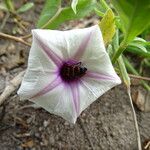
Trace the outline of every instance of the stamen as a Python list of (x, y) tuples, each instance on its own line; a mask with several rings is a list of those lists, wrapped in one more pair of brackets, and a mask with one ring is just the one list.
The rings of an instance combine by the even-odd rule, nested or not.
[(70, 62), (65, 62), (62, 66), (60, 70), (60, 75), (63, 80), (67, 82), (76, 80), (80, 78), (86, 74), (87, 68), (84, 67), (81, 62), (74, 62), (76, 63)]

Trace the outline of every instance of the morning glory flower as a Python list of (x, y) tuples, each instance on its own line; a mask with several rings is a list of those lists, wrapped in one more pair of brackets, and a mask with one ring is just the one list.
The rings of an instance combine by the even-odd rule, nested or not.
[(87, 108), (94, 101), (107, 91), (113, 87), (121, 83), (120, 79), (115, 72), (112, 65), (109, 57), (105, 49), (102, 37), (101, 32), (98, 25), (96, 25), (91, 27), (82, 29), (76, 29), (68, 31), (46, 30), (40, 29), (36, 29), (32, 30), (33, 40), (29, 56), (28, 67), (23, 80), (20, 88), (18, 92), (22, 100), (27, 99), (37, 104), (49, 112), (58, 115), (62, 117), (70, 122), (74, 123), (83, 110)]

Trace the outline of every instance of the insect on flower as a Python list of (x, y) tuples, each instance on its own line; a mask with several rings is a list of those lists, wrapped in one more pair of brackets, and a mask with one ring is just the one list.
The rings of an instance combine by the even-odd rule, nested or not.
[(66, 81), (71, 81), (79, 78), (86, 74), (87, 68), (83, 67), (81, 62), (74, 63), (70, 64), (66, 62), (67, 63), (64, 63), (62, 67), (60, 73), (60, 77), (61, 75), (63, 80), (64, 79)]
[(37, 104), (51, 113), (58, 115), (62, 117), (70, 122), (74, 123), (83, 110), (89, 106), (93, 102), (103, 94), (110, 89), (116, 85), (121, 83), (120, 79), (115, 72), (112, 65), (108, 55), (105, 49), (102, 37), (101, 32), (98, 25), (87, 28), (81, 29), (77, 29), (66, 31), (48, 30), (36, 29), (32, 31), (33, 37), (33, 41), (29, 56), (28, 67), (20, 88), (18, 92), (22, 100), (27, 99)]

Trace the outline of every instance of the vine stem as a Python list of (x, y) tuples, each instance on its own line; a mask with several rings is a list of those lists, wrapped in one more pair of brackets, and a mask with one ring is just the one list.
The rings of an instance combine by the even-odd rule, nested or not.
[(121, 42), (121, 43), (118, 49), (115, 53), (112, 59), (112, 63), (114, 64), (122, 53), (126, 48), (128, 44), (127, 43), (125, 39)]
[(13, 40), (17, 42), (19, 42), (24, 44), (28, 46), (31, 46), (31, 44), (23, 40), (22, 38), (13, 36), (11, 35), (0, 32), (0, 37), (1, 37)]
[[(121, 54), (125, 49), (127, 45), (124, 39), (123, 41), (122, 41), (119, 47), (119, 34), (117, 29), (115, 36), (114, 37), (114, 43), (113, 43), (115, 54), (113, 60), (113, 62), (117, 61), (120, 71), (122, 78), (126, 86), (128, 95), (129, 96), (129, 100), (131, 105), (132, 114), (134, 122), (136, 134), (137, 136), (136, 135), (138, 146), (138, 150), (142, 150), (141, 143), (140, 135), (138, 126), (136, 114), (134, 108), (132, 99), (131, 94), (130, 86), (131, 84), (129, 76), (126, 69), (124, 61)], [(120, 59), (117, 59), (118, 58)]]
[(131, 94), (130, 86), (127, 87), (127, 91), (129, 98), (130, 102), (133, 114), (134, 121), (136, 133), (137, 133), (137, 138), (138, 146), (138, 150), (142, 150), (141, 141), (139, 130), (139, 127), (138, 126), (136, 114), (134, 108), (132, 99)]
[(62, 8), (60, 7), (57, 11), (55, 15), (49, 20), (47, 20), (49, 21), (45, 23), (41, 28), (42, 29), (46, 28), (47, 26), (48, 25), (54, 20), (57, 18), (64, 8)]

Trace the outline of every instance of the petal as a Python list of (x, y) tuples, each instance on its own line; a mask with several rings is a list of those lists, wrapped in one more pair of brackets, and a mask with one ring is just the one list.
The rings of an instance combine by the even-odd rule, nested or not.
[(77, 117), (79, 115), (79, 111), (80, 107), (79, 102), (80, 104), (79, 92), (78, 83), (74, 83), (70, 84), (71, 94), (72, 92), (72, 98), (74, 109), (75, 113), (76, 111)]
[(38, 96), (34, 98), (33, 98), (29, 100), (35, 103), (43, 108), (49, 112), (60, 116), (66, 120), (72, 123), (76, 123), (75, 122), (77, 118), (77, 115), (75, 111), (74, 110), (73, 102), (72, 99), (72, 95), (69, 87), (63, 84), (61, 84), (49, 92), (41, 96)]
[(89, 71), (87, 71), (85, 77), (86, 78), (91, 78), (99, 80), (108, 80), (109, 81), (114, 80), (119, 83), (121, 83), (120, 78), (116, 75), (112, 76), (111, 74), (109, 75), (107, 75), (100, 73)]
[(102, 75), (104, 75), (118, 79), (119, 78), (115, 72), (111, 62), (108, 54), (105, 49), (104, 44), (102, 37), (101, 32), (98, 26), (93, 26), (93, 32), (92, 30), (91, 40), (89, 42), (85, 52), (81, 59), (81, 60), (87, 69), (88, 70), (91, 72)]
[(103, 40), (102, 35), (100, 29), (98, 25), (94, 25), (96, 26), (91, 27), (91, 31), (89, 32), (92, 32), (91, 37), (89, 41), (83, 56), (82, 57), (82, 61), (87, 62), (90, 60), (94, 60), (98, 59), (102, 57), (106, 54), (106, 50), (105, 49)]
[(84, 54), (84, 52), (85, 52), (91, 37), (92, 33), (93, 32), (89, 32), (84, 38), (81, 42), (77, 50), (72, 58), (74, 61), (74, 59), (80, 61), (80, 60)]
[(79, 59), (79, 55), (81, 58), (87, 47), (88, 45), (89, 47), (89, 42), (91, 38), (92, 33), (95, 29), (95, 26), (91, 27), (82, 29), (77, 29), (66, 31), (48, 30), (37, 29), (33, 30), (44, 42), (49, 48), (55, 52), (55, 54), (61, 58), (62, 58), (65, 60), (66, 60), (77, 57), (76, 59)]
[(35, 98), (43, 95), (51, 91), (62, 83), (62, 80), (59, 76), (57, 77), (52, 81), (49, 83), (41, 90), (31, 97), (31, 98)]
[(70, 48), (68, 48), (69, 44), (68, 41), (64, 35), (64, 31), (51, 30), (39, 29), (36, 29), (32, 30), (33, 33), (37, 35), (37, 37), (39, 37), (42, 42), (43, 44), (44, 42), (44, 47), (48, 47), (52, 53), (56, 53), (54, 54), (61, 59), (63, 59), (63, 60), (68, 58), (68, 53), (67, 51), (69, 50), (66, 50)]
[(56, 71), (56, 64), (50, 59), (48, 57), (41, 47), (39, 45), (36, 39), (35, 40), (34, 32), (33, 35), (33, 40), (29, 55), (28, 64), (28, 69), (35, 70), (41, 72), (46, 72), (44, 71), (49, 72), (49, 71), (51, 72)]
[(80, 104), (80, 110), (79, 114), (85, 109), (92, 103), (96, 100), (102, 95), (113, 87), (119, 84), (119, 82), (114, 80), (104, 80), (90, 79), (89, 81), (89, 78), (84, 78), (83, 80), (82, 78), (79, 88), (80, 94), (79, 98), (81, 99)]
[(50, 60), (52, 60), (54, 64), (56, 64), (58, 67), (61, 66), (63, 61), (62, 60), (50, 47), (51, 46), (47, 45), (47, 43), (39, 36), (38, 35), (36, 32), (36, 30), (34, 31), (33, 29), (32, 33), (33, 31), (34, 37), (37, 41), (37, 43), (45, 53), (46, 53)]
[(33, 96), (39, 91), (43, 89), (47, 83), (51, 83), (57, 76), (58, 75), (52, 72), (48, 71), (41, 70), (43, 71), (37, 70), (33, 70), (28, 68), (26, 72), (20, 87), (17, 93), (18, 93), (18, 94), (22, 100), (31, 98)]

